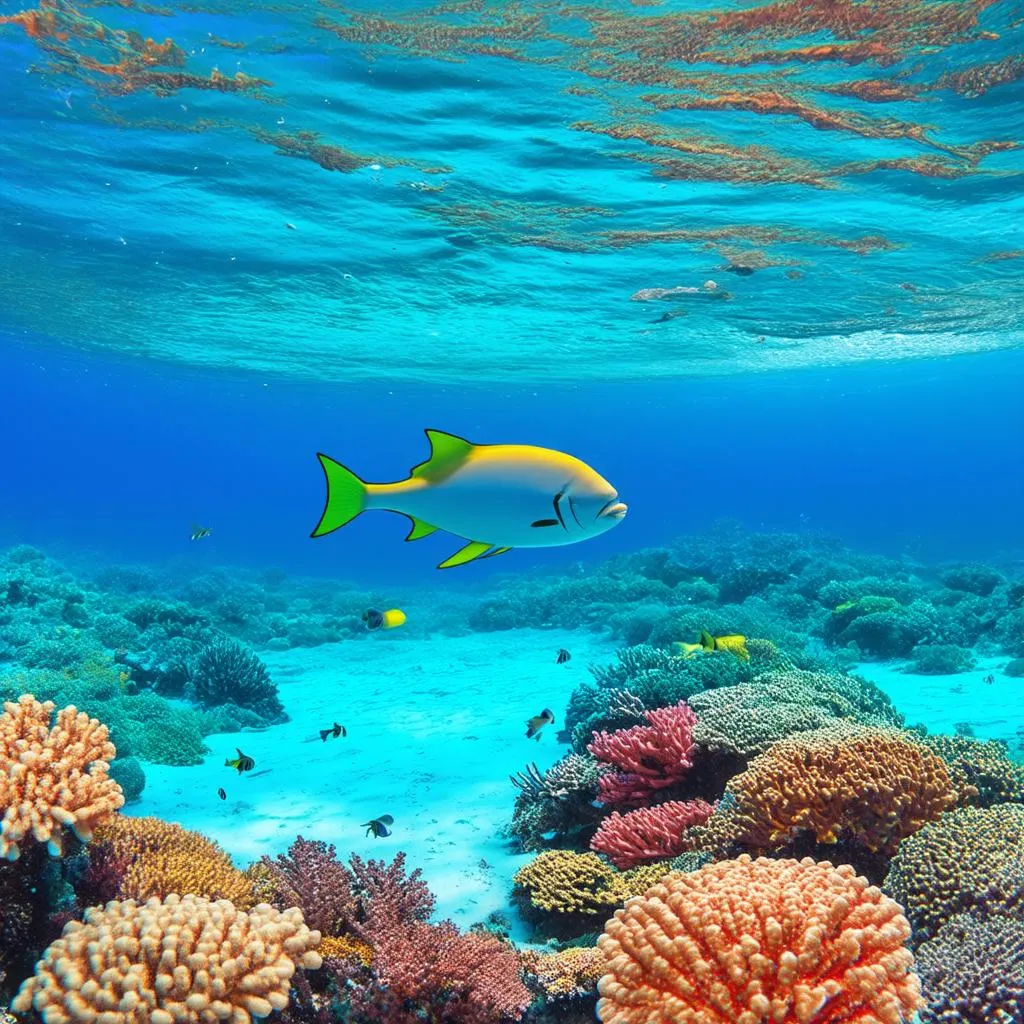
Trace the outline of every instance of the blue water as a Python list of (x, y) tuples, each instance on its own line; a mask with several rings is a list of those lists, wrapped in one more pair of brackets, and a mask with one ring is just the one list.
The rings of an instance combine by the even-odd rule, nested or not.
[[(341, 532), (315, 541), (308, 538), (323, 506), (323, 479), (314, 454), (323, 450), (371, 480), (399, 479), (427, 454), (422, 428), (432, 425), (484, 443), (505, 441), (552, 445), (583, 457), (613, 482), (632, 509), (626, 522), (607, 535), (576, 547), (518, 552), (462, 570), (463, 582), (536, 565), (563, 569), (581, 559), (595, 564), (613, 553), (664, 543), (728, 517), (753, 528), (832, 534), (867, 550), (941, 560), (998, 556), (1017, 549), (1024, 504), (1024, 408), (1018, 399), (1024, 375), (1024, 353), (1014, 352), (889, 366), (645, 384), (507, 387), (388, 385), (317, 385), (266, 376), (174, 372), (18, 345), (0, 363), (0, 405), (4, 410), (4, 496), (0, 540), (89, 551), (112, 561), (184, 558), (197, 567), (226, 562), (372, 581), (382, 578), (440, 582), (433, 568), (456, 542), (448, 536), (405, 546), (406, 519), (372, 512)], [(192, 523), (211, 526), (215, 533), (200, 546), (187, 540)]]

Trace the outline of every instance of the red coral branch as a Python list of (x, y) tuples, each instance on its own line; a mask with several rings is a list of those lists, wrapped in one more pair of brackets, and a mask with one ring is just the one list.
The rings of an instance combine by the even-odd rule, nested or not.
[(587, 749), (600, 761), (614, 769), (599, 778), (599, 799), (603, 804), (627, 807), (644, 806), (659, 791), (680, 782), (692, 765), (692, 731), (697, 719), (694, 713), (684, 701), (674, 706), (645, 712), (648, 724), (610, 733), (598, 732)]
[(607, 856), (619, 870), (626, 870), (647, 862), (677, 856), (692, 848), (685, 831), (691, 826), (705, 823), (715, 809), (711, 804), (699, 799), (687, 802), (672, 801), (649, 808), (642, 808), (623, 814), (614, 812), (602, 822), (591, 842), (591, 849)]

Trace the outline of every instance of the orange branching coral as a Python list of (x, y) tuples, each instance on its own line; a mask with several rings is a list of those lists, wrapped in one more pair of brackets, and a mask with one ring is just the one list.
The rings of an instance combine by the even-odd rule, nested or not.
[(606, 973), (607, 965), (604, 955), (599, 948), (591, 946), (568, 947), (552, 954), (542, 954), (534, 950), (523, 951), (524, 968), (534, 976), (548, 999), (555, 1000), (576, 998), (594, 993), (601, 978)]
[(0, 718), (0, 810), (4, 811), (0, 829), (0, 855), (12, 860), (19, 856), (21, 844), (30, 836), (38, 842), (46, 843), (51, 856), (60, 856), (63, 850), (64, 828), (69, 828), (81, 841), (88, 841), (97, 825), (111, 817), (125, 802), (121, 788), (108, 774), (109, 764), (117, 754), (106, 727), (70, 705), (59, 712), (51, 725), (54, 702), (39, 703), (32, 695), (23, 695), (17, 703), (7, 702)]
[(118, 816), (96, 832), (97, 850), (108, 852), (114, 860), (128, 863), (117, 894), (120, 899), (146, 899), (171, 893), (188, 894), (216, 899), (228, 899), (240, 909), (246, 909), (254, 904), (253, 881), (234, 867), (228, 855), (213, 841), (200, 834), (153, 817), (137, 818)]
[(709, 865), (693, 873), (672, 875), (616, 912), (598, 943), (609, 965), (599, 987), (598, 1017), (606, 1024), (768, 1024), (847, 1024), (898, 1024), (911, 1018), (922, 1001), (910, 951), (904, 947), (911, 930), (898, 905), (848, 866), (835, 867), (827, 862), (757, 859), (745, 855), (736, 860)]
[(373, 957), (373, 948), (366, 943), (347, 934), (340, 936), (327, 936), (322, 939), (317, 951), (325, 960), (355, 960), (367, 967), (371, 965)]
[(958, 802), (959, 796), (941, 759), (898, 732), (880, 729), (854, 730), (827, 727), (778, 741), (727, 784), (725, 818), (734, 839), (749, 847), (764, 850), (779, 848), (798, 832), (810, 831), (818, 842), (831, 844), (845, 838), (871, 851), (891, 855), (902, 840)]
[(217, 1021), (246, 1024), (287, 1007), (291, 978), (299, 967), (317, 969), (322, 963), (316, 948), (322, 937), (305, 926), (301, 911), (295, 908), (282, 912), (263, 903), (246, 914), (225, 900), (216, 902), (193, 896), (170, 895), (164, 900), (154, 898), (141, 905), (131, 900), (86, 910), (84, 923), (75, 921), (66, 926), (63, 935), (49, 946), (36, 968), (36, 974), (25, 982), (11, 1006), (20, 1013), (35, 1009), (48, 1024), (115, 1024), (130, 1021), (141, 1024), (206, 1024)]

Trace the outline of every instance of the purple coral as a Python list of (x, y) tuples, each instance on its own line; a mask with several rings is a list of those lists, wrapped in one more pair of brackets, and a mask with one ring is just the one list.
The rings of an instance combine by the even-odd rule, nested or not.
[(286, 853), (278, 856), (275, 861), (263, 860), (271, 870), (283, 898), (292, 905), (298, 905), (302, 910), (307, 925), (325, 935), (340, 935), (358, 915), (357, 902), (352, 890), (352, 874), (337, 858), (334, 845), (305, 839), (299, 834)]
[(917, 951), (916, 963), (927, 1005), (921, 1012), (922, 1024), (987, 1024), (1024, 1020), (1024, 921), (1013, 917), (997, 916), (986, 920), (974, 915), (956, 915), (940, 928), (934, 939), (924, 943)]

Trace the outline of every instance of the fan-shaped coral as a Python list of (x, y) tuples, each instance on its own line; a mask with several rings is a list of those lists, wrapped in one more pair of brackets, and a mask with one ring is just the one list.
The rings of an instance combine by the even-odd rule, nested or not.
[(602, 732), (595, 735), (588, 748), (593, 755), (612, 769), (599, 777), (599, 798), (602, 803), (623, 807), (642, 806), (661, 790), (674, 785), (683, 779), (692, 765), (693, 733), (696, 716), (683, 701), (674, 706), (645, 712), (648, 723), (612, 733)]
[(45, 952), (33, 977), (26, 981), (11, 1006), (19, 1013), (34, 1008), (48, 1024), (128, 1024), (196, 1024), (219, 1020), (248, 1024), (288, 1005), (289, 980), (298, 967), (315, 968), (321, 965), (318, 933), (307, 928), (298, 909), (281, 912), (264, 903), (245, 913), (226, 900), (214, 902), (200, 897), (170, 895), (163, 899), (154, 897), (142, 905), (130, 900), (87, 910), (83, 922), (71, 922)]
[(679, 855), (692, 847), (686, 831), (692, 825), (704, 823), (713, 811), (713, 806), (702, 800), (684, 802), (671, 801), (649, 808), (639, 808), (624, 814), (614, 812), (602, 822), (591, 842), (591, 849), (607, 856), (618, 869), (625, 870), (650, 861), (671, 858)]
[(609, 968), (599, 985), (598, 1017), (606, 1024), (834, 1024), (856, 1021), (893, 1024), (910, 1019), (920, 1003), (920, 985), (912, 971), (913, 957), (904, 944), (911, 930), (898, 905), (849, 868), (811, 861), (752, 859), (745, 855), (736, 860), (709, 865), (694, 873), (673, 875), (618, 910), (598, 942)]
[(50, 855), (59, 856), (63, 851), (64, 829), (69, 828), (81, 841), (89, 841), (94, 828), (121, 807), (125, 800), (119, 785), (108, 776), (109, 763), (117, 756), (106, 727), (70, 706), (60, 710), (52, 724), (53, 702), (40, 703), (31, 695), (23, 695), (17, 703), (6, 702), (0, 721), (0, 810), (4, 811), (0, 831), (0, 855), (14, 860), (27, 837), (46, 844)]
[(133, 818), (119, 815), (97, 830), (95, 847), (91, 852), (95, 858), (105, 857), (124, 866), (123, 874), (116, 878), (117, 890), (106, 898), (143, 900), (173, 892), (217, 899), (229, 899), (238, 909), (246, 909), (254, 903), (252, 883), (247, 876), (234, 867), (229, 856), (213, 841), (198, 833), (153, 817)]
[(990, 890), (1000, 885), (1005, 873), (1021, 855), (1024, 844), (1024, 805), (1002, 804), (987, 809), (967, 807), (956, 810), (929, 824), (903, 842), (892, 862), (883, 888), (902, 904), (919, 940), (932, 937), (943, 923), (954, 915), (998, 898)]
[(749, 768), (728, 783), (723, 817), (733, 839), (748, 847), (763, 850), (780, 849), (798, 832), (809, 831), (819, 843), (832, 844), (844, 838), (872, 852), (892, 855), (900, 841), (956, 803), (958, 798), (943, 761), (896, 731), (861, 728), (840, 723), (778, 742), (750, 763)]

